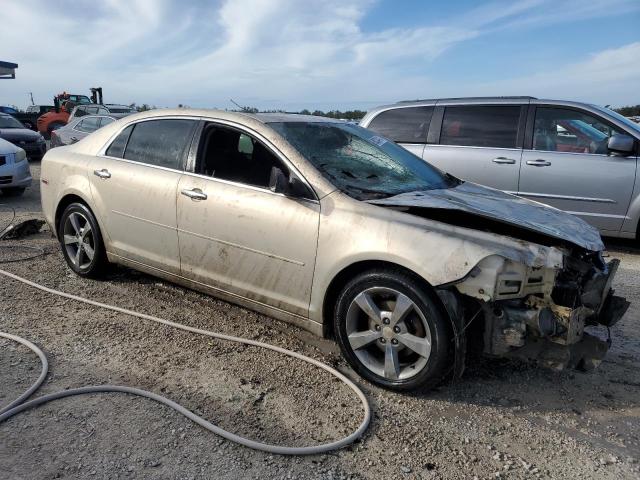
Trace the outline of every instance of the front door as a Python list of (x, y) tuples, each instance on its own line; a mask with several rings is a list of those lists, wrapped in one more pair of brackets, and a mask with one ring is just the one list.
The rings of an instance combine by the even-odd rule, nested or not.
[(272, 167), (280, 168), (286, 174), (292, 172), (286, 163), (274, 153), (271, 147), (244, 131), (217, 124), (206, 124), (203, 131), (194, 173), (185, 173), (178, 185), (177, 218), (182, 272), (185, 277), (243, 298), (306, 317), (308, 311), (317, 244), (320, 206), (309, 190), (309, 198), (293, 198), (271, 192), (268, 186)]
[(106, 150), (105, 155), (96, 157), (90, 165), (89, 175), (96, 213), (104, 227), (107, 247), (109, 252), (124, 258), (178, 275), (180, 270), (176, 216), (176, 199), (178, 183), (183, 173), (184, 156), (188, 148), (196, 121), (183, 119), (164, 119), (139, 122), (125, 129)]
[(609, 155), (607, 144), (610, 135), (624, 133), (615, 127), (591, 114), (575, 109), (548, 106), (536, 108), (531, 149), (524, 150), (520, 178), (519, 195), (550, 205), (581, 217), (605, 233), (613, 234), (619, 232), (626, 217), (634, 186), (637, 158)]

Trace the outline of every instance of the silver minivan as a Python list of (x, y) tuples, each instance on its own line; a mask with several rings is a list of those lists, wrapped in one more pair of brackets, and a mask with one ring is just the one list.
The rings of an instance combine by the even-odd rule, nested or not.
[(537, 99), (532, 97), (481, 97), (402, 102), (374, 109), (365, 116), (360, 124), (395, 141), (426, 161), (460, 178), (492, 187), (545, 203), (579, 216), (599, 229), (607, 237), (639, 238), (640, 198), (640, 182), (636, 181), (640, 143), (640, 125), (606, 108), (579, 102)]

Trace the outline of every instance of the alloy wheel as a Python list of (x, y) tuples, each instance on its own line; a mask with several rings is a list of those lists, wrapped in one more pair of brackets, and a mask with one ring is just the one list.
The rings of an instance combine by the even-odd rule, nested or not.
[(83, 269), (89, 267), (95, 255), (95, 240), (91, 225), (88, 218), (80, 212), (73, 212), (68, 215), (65, 221), (63, 229), (63, 243), (69, 259), (76, 268)]
[(422, 371), (430, 357), (432, 340), (429, 325), (424, 314), (408, 296), (394, 289), (385, 287), (371, 287), (357, 294), (347, 309), (346, 331), (349, 344), (354, 353), (363, 365), (372, 372), (391, 381), (408, 379)]

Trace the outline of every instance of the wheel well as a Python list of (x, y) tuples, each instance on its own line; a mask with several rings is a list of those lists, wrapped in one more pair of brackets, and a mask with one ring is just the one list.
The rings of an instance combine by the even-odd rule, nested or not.
[(61, 199), (56, 209), (55, 216), (55, 232), (58, 237), (58, 229), (60, 221), (61, 216), (64, 211), (70, 204), (75, 203), (81, 203), (89, 208), (85, 201), (80, 197), (76, 195), (72, 194), (68, 194)]
[(340, 292), (349, 281), (357, 275), (363, 272), (374, 269), (385, 268), (392, 270), (401, 271), (414, 277), (424, 284), (425, 289), (433, 293), (433, 298), (442, 309), (443, 313), (448, 316), (445, 308), (433, 290), (433, 287), (423, 278), (411, 270), (392, 262), (382, 261), (361, 261), (348, 266), (342, 270), (334, 277), (329, 286), (325, 295), (323, 303), (323, 336), (326, 338), (335, 338), (334, 333), (334, 323), (333, 321), (334, 305)]

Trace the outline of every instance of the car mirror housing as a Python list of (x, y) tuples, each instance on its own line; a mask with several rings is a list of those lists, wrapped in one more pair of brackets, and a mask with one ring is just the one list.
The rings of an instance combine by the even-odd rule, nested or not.
[(289, 180), (279, 167), (272, 167), (270, 175), (269, 187), (272, 192), (286, 194), (288, 193)]
[(272, 192), (279, 193), (294, 198), (312, 198), (308, 188), (297, 176), (293, 175), (287, 176), (279, 167), (272, 167), (270, 176), (269, 187)]
[(623, 156), (627, 156), (633, 153), (635, 140), (634, 138), (628, 135), (624, 134), (617, 134), (610, 137), (608, 141), (607, 147), (609, 151), (615, 155)]

